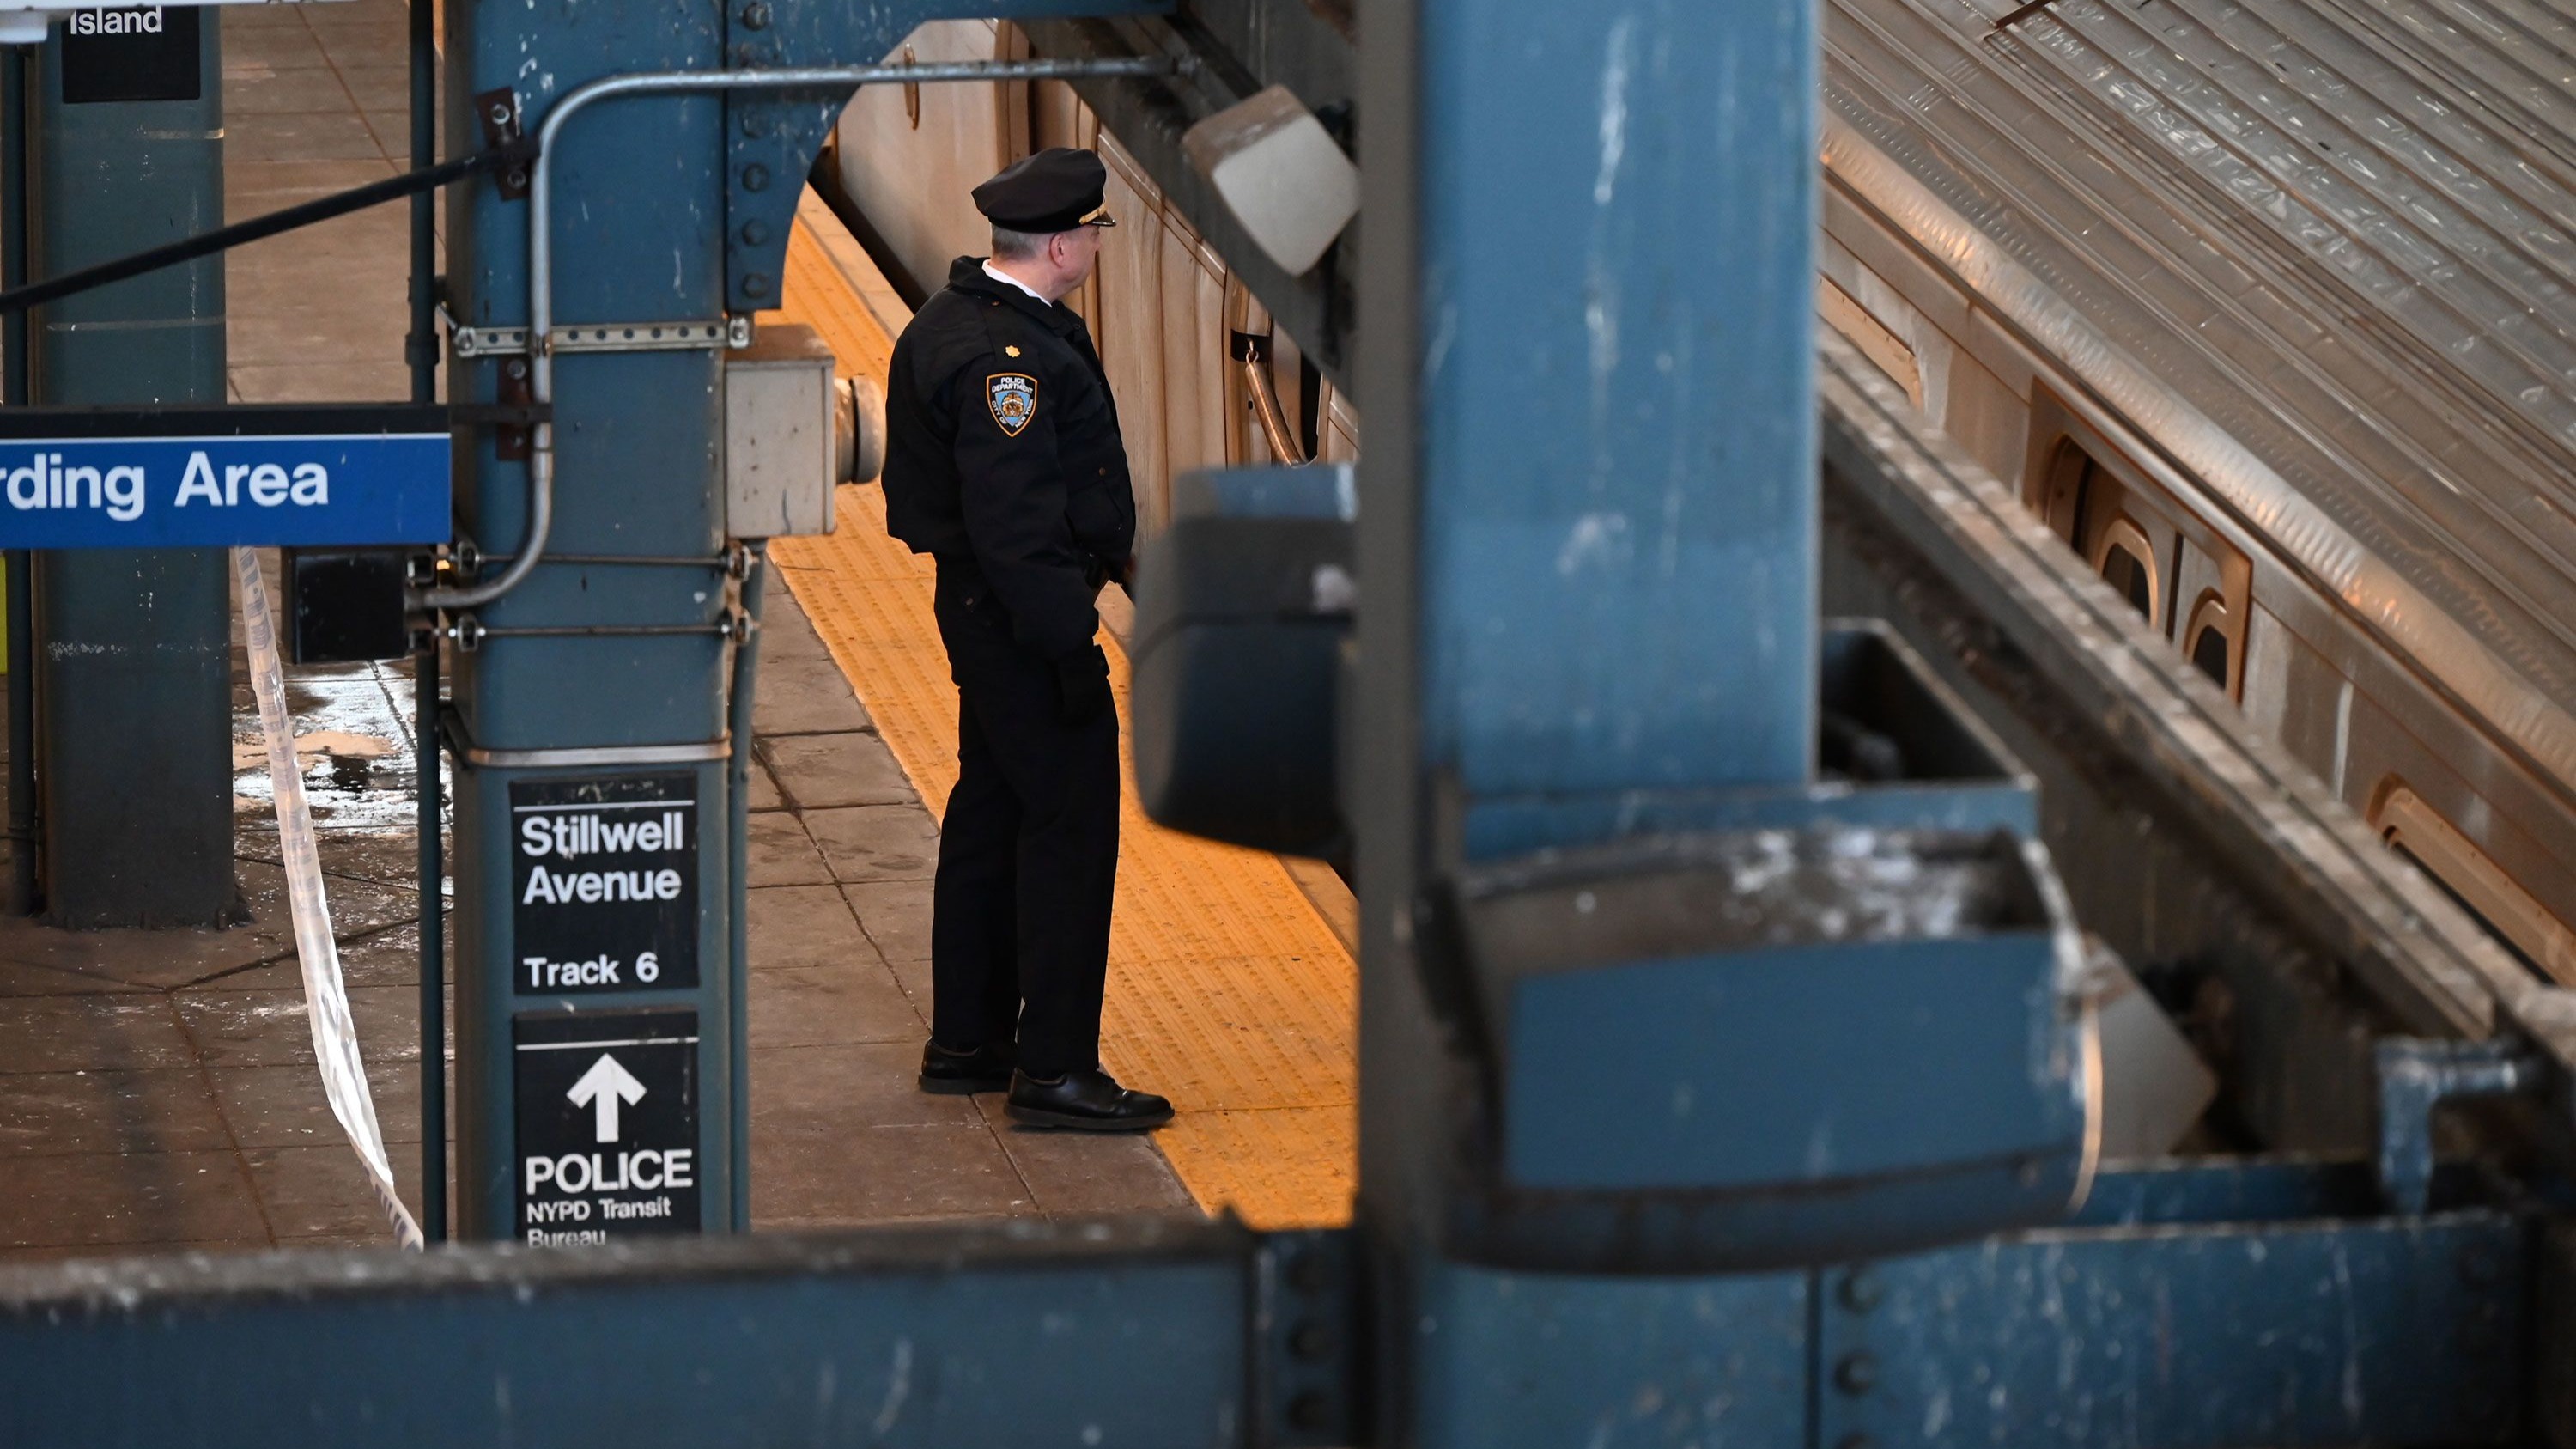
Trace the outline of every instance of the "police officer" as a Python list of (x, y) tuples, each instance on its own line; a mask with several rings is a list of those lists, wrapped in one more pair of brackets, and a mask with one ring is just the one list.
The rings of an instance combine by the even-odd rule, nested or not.
[(1111, 390), (1082, 319), (1060, 302), (1091, 273), (1105, 226), (1105, 166), (1091, 151), (1051, 148), (1020, 161), (975, 189), (973, 201), (992, 225), (993, 257), (960, 258), (896, 343), (889, 380), (884, 488), (890, 533), (936, 561), (935, 613), (960, 695), (959, 778), (945, 813), (934, 891), (932, 1031), (918, 1081), (926, 1092), (1008, 1091), (1007, 1114), (1031, 1125), (1109, 1131), (1146, 1130), (1172, 1118), (1165, 1098), (1121, 1088), (1099, 1065), (1097, 1053), (1118, 842), (1120, 780), (1117, 725), (1093, 601), (1106, 580), (1125, 577), (1134, 544), (1134, 502)]

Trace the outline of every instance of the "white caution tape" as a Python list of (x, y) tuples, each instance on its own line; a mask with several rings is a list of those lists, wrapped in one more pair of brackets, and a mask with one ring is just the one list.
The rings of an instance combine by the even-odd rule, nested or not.
[(347, 998), (326, 899), (312, 820), (295, 754), (272, 608), (254, 550), (238, 547), (232, 551), (241, 595), (249, 670), (267, 746), (281, 849), (314, 1046), (328, 1102), (351, 1142), (401, 1246), (421, 1250), (423, 1233), (395, 1190)]

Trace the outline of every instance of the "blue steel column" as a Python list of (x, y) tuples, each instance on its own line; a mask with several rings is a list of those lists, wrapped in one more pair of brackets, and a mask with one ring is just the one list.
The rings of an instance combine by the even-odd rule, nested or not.
[(1812, 366), (1813, 38), (1805, 4), (1564, 5), (1535, 0), (1426, 0), (1420, 12), (1417, 162), (1418, 485), (1423, 765), (1470, 795), (1800, 783), (1809, 775), (1815, 701), (1817, 443)]
[(1372, 333), (1360, 374), (1370, 442), (1362, 466), (1362, 702), (1365, 738), (1413, 744), (1367, 752), (1361, 860), (1374, 981), (1398, 979), (1435, 821), (1462, 800), (1498, 795), (1797, 784), (1808, 779), (1815, 731), (1817, 446), (1813, 372), (1814, 18), (1808, 3), (1564, 6), (1545, 0), (1384, 0), (1366, 7), (1367, 254), (1361, 288)]
[[(1425, 887), (1454, 862), (1458, 812), (1479, 797), (1803, 784), (1810, 776), (1816, 693), (1816, 417), (1812, 371), (1815, 23), (1811, 4), (1562, 4), (1552, 0), (1363, 0), (1364, 242), (1360, 400), (1369, 435), (1361, 470), (1360, 736), (1370, 741), (1356, 786), (1363, 938), (1361, 1213), (1386, 1274), (1383, 1326), (1396, 1361), (1380, 1397), (1386, 1444), (1476, 1443), (1515, 1412), (1512, 1383), (1546, 1385), (1548, 1421), (1591, 1435), (1590, 1404), (1619, 1442), (1671, 1428), (1666, 1414), (1630, 1417), (1635, 1384), (1705, 1379), (1707, 1343), (1656, 1339), (1655, 1314), (1718, 1315), (1789, 1357), (1739, 1369), (1729, 1393), (1760, 1394), (1786, 1417), (1752, 1422), (1796, 1435), (1803, 1388), (1801, 1278), (1636, 1281), (1615, 1291), (1630, 1328), (1615, 1351), (1549, 1357), (1543, 1309), (1442, 1258), (1443, 1178), (1466, 1080), (1436, 1023), (1415, 956)], [(1476, 1379), (1460, 1347), (1425, 1335), (1477, 1317)]]
[[(724, 312), (724, 100), (713, 94), (604, 103), (567, 130), (554, 157), (557, 322), (711, 320)], [(721, 354), (699, 350), (570, 356), (556, 362), (557, 507), (550, 552), (571, 556), (721, 557)], [(727, 648), (714, 633), (657, 636), (496, 638), (455, 656), (454, 703), (474, 744), (494, 750), (682, 744), (723, 738)], [(457, 1234), (468, 1239), (507, 1236), (512, 1216), (511, 1015), (570, 1002), (511, 995), (510, 779), (615, 773), (597, 770), (514, 771), (458, 765), (454, 792)], [(639, 70), (714, 69), (724, 64), (724, 10), (713, 0), (654, 6), (545, 0), (527, 6), (450, 5), (447, 11), (449, 154), (478, 148), (476, 93), (510, 87), (532, 131), (556, 99), (593, 78)], [(698, 1011), (700, 1220), (711, 1231), (732, 1227), (731, 1135), (741, 1125), (731, 1085), (727, 938), (741, 888), (726, 875), (727, 770), (720, 760), (630, 773), (693, 776), (698, 864), (698, 987), (581, 996), (581, 1010), (687, 1005)], [(713, 624), (726, 608), (725, 576), (715, 567), (548, 564), (478, 618), (492, 627)], [(457, 317), (469, 326), (527, 323), (527, 203), (505, 199), (488, 178), (450, 191), (448, 286)], [(489, 429), (460, 438), (458, 492), (464, 530), (488, 553), (517, 549), (527, 518), (527, 464), (500, 460)], [(498, 401), (507, 359), (457, 362), (449, 393), (457, 401)]]
[[(698, 350), (558, 355), (554, 363), (555, 513), (547, 563), (476, 620), (493, 631), (477, 651), (459, 650), (454, 701), (465, 736), (485, 751), (719, 745), (726, 740), (728, 647), (713, 632), (536, 637), (510, 630), (709, 626), (725, 620), (734, 586), (722, 570), (722, 354)], [(553, 191), (554, 326), (708, 321), (774, 306), (795, 194), (847, 90), (636, 95), (590, 106), (548, 145)], [(947, 1), (861, 8), (816, 0), (697, 0), (663, 6), (540, 0), (518, 7), (449, 6), (448, 151), (474, 150), (491, 91), (508, 90), (529, 132), (578, 87), (612, 75), (874, 62), (917, 23), (972, 9)], [(674, 773), (674, 767), (491, 768), (467, 764), (458, 771), (455, 805), (458, 1227), (463, 1237), (501, 1236), (512, 1212), (511, 1017), (577, 1003), (512, 995), (511, 779)], [(696, 1010), (700, 1221), (712, 1231), (747, 1226), (744, 1083), (733, 924), (744, 886), (728, 867), (729, 776), (719, 747), (693, 766), (698, 852), (698, 987), (585, 993), (577, 1010), (686, 1006)], [(486, 179), (451, 191), (449, 300), (464, 325), (512, 327), (529, 322), (527, 208)], [(518, 551), (528, 524), (528, 464), (502, 456), (489, 429), (459, 447), (461, 525), (487, 555)], [(459, 361), (448, 381), (453, 401), (498, 402), (521, 358)], [(1134, 0), (1072, 1), (1079, 9), (1135, 9)]]
[[(219, 550), (102, 551), (38, 555), (34, 594), (42, 645), (36, 661), (47, 916), (65, 927), (226, 925), (240, 914), (232, 847), (228, 566)], [(202, 17), (197, 100), (64, 103), (59, 25), (37, 57), (36, 119), (30, 130), (32, 276), (54, 276), (223, 225), (222, 123), (218, 10)], [(54, 302), (36, 313), (30, 325), (34, 399), (43, 404), (215, 404), (225, 399), (225, 261), (218, 255)]]

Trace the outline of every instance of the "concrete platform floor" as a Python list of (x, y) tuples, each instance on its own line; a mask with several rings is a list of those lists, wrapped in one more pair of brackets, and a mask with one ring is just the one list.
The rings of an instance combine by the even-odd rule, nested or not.
[[(1149, 1139), (1069, 1137), (1010, 1128), (993, 1100), (924, 1097), (911, 1086), (928, 1005), (927, 945), (936, 827), (792, 598), (772, 588), (758, 692), (750, 902), (754, 1226), (777, 1229), (914, 1219), (1196, 1209)], [(238, 870), (252, 921), (230, 930), (72, 933), (0, 918), (0, 1259), (144, 1251), (386, 1243), (390, 1237), (323, 1097), (315, 1070), (246, 686), (236, 692)], [(408, 669), (364, 666), (293, 672), (298, 735), (340, 735), (306, 761), (352, 1006), (399, 1185), (418, 1200), (418, 935)], [(241, 218), (393, 173), (403, 152), (403, 6), (396, 0), (346, 0), (338, 5), (225, 8), (229, 209)], [(405, 211), (394, 205), (243, 249), (229, 263), (232, 394), (240, 401), (385, 399), (404, 396)]]

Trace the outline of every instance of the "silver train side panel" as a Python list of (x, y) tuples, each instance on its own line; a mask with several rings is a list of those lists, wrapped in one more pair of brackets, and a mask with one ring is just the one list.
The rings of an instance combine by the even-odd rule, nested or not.
[(2526, 1033), (2564, 1064), (2576, 1063), (2576, 996), (2536, 979), (2389, 851), (2305, 769), (2247, 730), (2227, 697), (2170, 650), (1991, 473), (1942, 432), (1924, 426), (1907, 398), (1838, 337), (1825, 337), (1826, 608), (1876, 611), (1899, 625), (2040, 777), (2044, 832), (2086, 927), (2187, 999), (2184, 1020), (2227, 1075), (2232, 1128), (2275, 1150), (2364, 1151), (2375, 1129), (2371, 1042), (2387, 1032), (2479, 1038), (2507, 1030)]
[(2563, 79), (2512, 87), (2512, 115), (2455, 99), (2433, 55), (2463, 74), (2530, 62), (2531, 48), (2444, 31), (2427, 38), (2388, 18), (2416, 7), (2268, 3), (2226, 8), (2155, 0), (2151, 12), (2076, 0), (1998, 35), (1988, 13), (1933, 0), (1840, 0), (1828, 13), (1828, 273), (1847, 296), (1873, 292), (1875, 321), (1909, 337), (1915, 401), (2004, 477), (2034, 467), (2033, 406), (2059, 401), (2252, 558), (2257, 572), (2244, 687), (2248, 714), (2364, 810), (2386, 780), (2404, 775), (2544, 902), (2576, 902), (2576, 498), (2576, 343), (2571, 343), (2569, 159), (2514, 128), (2566, 99)]

